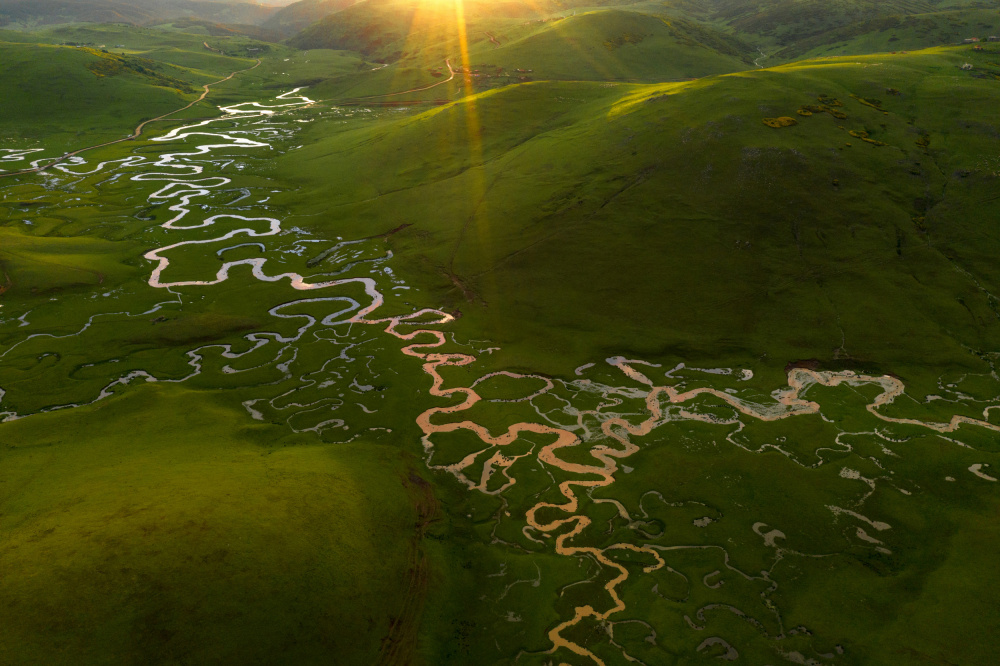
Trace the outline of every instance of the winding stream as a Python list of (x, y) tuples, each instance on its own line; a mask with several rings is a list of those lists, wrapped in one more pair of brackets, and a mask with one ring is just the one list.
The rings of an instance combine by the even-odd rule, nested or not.
[[(477, 354), (448, 352), (449, 337), (440, 327), (454, 322), (454, 316), (435, 308), (418, 308), (406, 314), (383, 315), (391, 252), (372, 259), (353, 254), (339, 273), (347, 273), (368, 262), (368, 275), (309, 275), (281, 269), (262, 241), (291, 233), (279, 218), (228, 213), (203, 216), (197, 200), (230, 187), (234, 179), (207, 171), (214, 152), (269, 151), (270, 120), (317, 104), (298, 88), (278, 96), (272, 103), (251, 102), (221, 108), (221, 117), (187, 124), (151, 139), (151, 144), (179, 147), (150, 158), (140, 154), (91, 164), (75, 155), (44, 167), (73, 178), (105, 173), (125, 174), (133, 183), (159, 186), (145, 201), (149, 206), (165, 206), (171, 216), (158, 227), (179, 239), (143, 253), (150, 266), (148, 287), (174, 296), (134, 315), (123, 312), (94, 315), (68, 336), (30, 332), (29, 314), (20, 315), (29, 335), (0, 351), (0, 360), (26, 342), (53, 341), (83, 334), (98, 318), (116, 314), (148, 317), (181, 298), (176, 290), (217, 286), (232, 279), (240, 267), (261, 283), (286, 284), (294, 292), (310, 292), (267, 309), (270, 317), (294, 323), (294, 332), (260, 331), (244, 335), (240, 344), (213, 344), (188, 351), (190, 374), (165, 380), (146, 370), (132, 370), (113, 379), (92, 401), (45, 407), (45, 412), (103, 400), (134, 381), (188, 381), (204, 372), (203, 357), (208, 347), (219, 348), (223, 374), (239, 374), (271, 364), (290, 377), (289, 367), (298, 352), (292, 345), (316, 328), (370, 329), (402, 344), (402, 355), (418, 360), (429, 382), (428, 395), (450, 403), (429, 408), (417, 416), (427, 468), (452, 474), (472, 491), (499, 496), (518, 483), (518, 469), (534, 460), (550, 470), (563, 502), (539, 501), (513, 520), (523, 521), (525, 538), (541, 544), (551, 537), (555, 554), (596, 563), (611, 576), (603, 587), (606, 598), (575, 606), (573, 613), (548, 630), (551, 654), (563, 649), (598, 665), (606, 662), (592, 650), (567, 637), (573, 627), (588, 619), (609, 624), (613, 643), (613, 617), (627, 609), (620, 590), (633, 573), (614, 556), (627, 552), (644, 557), (643, 574), (667, 568), (664, 553), (674, 546), (636, 545), (623, 540), (601, 548), (577, 544), (593, 523), (582, 502), (593, 490), (613, 486), (628, 471), (623, 462), (641, 449), (637, 441), (667, 423), (686, 420), (739, 431), (750, 421), (773, 422), (822, 413), (820, 403), (805, 396), (814, 387), (878, 388), (879, 393), (865, 408), (878, 423), (919, 428), (938, 434), (952, 434), (964, 427), (1000, 432), (988, 415), (998, 405), (986, 405), (981, 419), (957, 415), (944, 422), (889, 416), (885, 412), (906, 390), (898, 378), (795, 368), (788, 371), (786, 387), (774, 392), (771, 403), (742, 398), (738, 391), (702, 386), (682, 391), (672, 371), (663, 374), (669, 385), (650, 378), (655, 365), (618, 356), (580, 367), (576, 375), (611, 370), (619, 377), (614, 385), (580, 377), (563, 381), (537, 375), (500, 371), (480, 375), (467, 387), (446, 387), (445, 370), (475, 365)], [(534, 407), (540, 418), (512, 423), (498, 436), (474, 420), (456, 420), (483, 400), (476, 387), (491, 378), (542, 383), (542, 387), (515, 401)], [(345, 417), (326, 414), (328, 399), (298, 399), (295, 388), (267, 400), (271, 409), (321, 414), (295, 430), (316, 432), (349, 426)], [(222, 264), (208, 280), (174, 275), (173, 253), (227, 243), (212, 255)], [(570, 426), (549, 417), (539, 402), (569, 388), (598, 395), (602, 406), (588, 410), (574, 408), (566, 398), (564, 412), (577, 420)], [(439, 436), (462, 431), (473, 435), (482, 445), (456, 462), (438, 465), (435, 460)], [(846, 515), (880, 534), (892, 527), (862, 514), (856, 509), (830, 506), (831, 520)], [(760, 522), (752, 527), (768, 549), (804, 556), (779, 545), (785, 534)], [(241, 369), (233, 365), (273, 343), (281, 350), (265, 363)], [(40, 149), (1, 149), (0, 164), (32, 159)], [(509, 453), (509, 446), (527, 435), (535, 435), (548, 442), (521, 453)], [(733, 411), (731, 418), (698, 409), (704, 397), (716, 400)], [(593, 463), (571, 462), (563, 457), (572, 448), (586, 446)], [(721, 637), (710, 637), (698, 649), (722, 645), (727, 660), (739, 653)], [(628, 399), (644, 406), (637, 424), (633, 413), (610, 411)], [(985, 462), (969, 467), (970, 478), (993, 483)], [(249, 418), (263, 419), (261, 398), (244, 401)], [(353, 338), (341, 351), (342, 360), (355, 360), (348, 355), (367, 341)], [(364, 396), (374, 389), (353, 376), (349, 389)], [(874, 548), (885, 546), (858, 526), (857, 538)], [(634, 523), (624, 505), (610, 498), (597, 501), (614, 504), (620, 516)], [(848, 469), (844, 478), (866, 482), (874, 490), (876, 482)], [(256, 256), (225, 260), (227, 252), (256, 250)], [(303, 373), (300, 386), (310, 388), (324, 385)], [(7, 421), (29, 416), (10, 409), (0, 413)], [(327, 252), (348, 251), (356, 241), (343, 241)], [(705, 587), (715, 590), (721, 585), (711, 574), (703, 578)], [(359, 290), (365, 299), (338, 293), (347, 286)], [(712, 369), (703, 371), (714, 378), (736, 373)], [(694, 616), (704, 621), (704, 612), (720, 605), (700, 608)], [(358, 402), (364, 415), (378, 411)], [(595, 419), (600, 423), (599, 434), (588, 427)], [(323, 313), (302, 311), (303, 307), (324, 308)], [(627, 660), (638, 661), (615, 642)], [(705, 527), (714, 520), (707, 517), (696, 525)], [(44, 160), (34, 160), (32, 168), (43, 168)], [(295, 243), (319, 242), (302, 236)], [(0, 409), (6, 394), (0, 388)]]

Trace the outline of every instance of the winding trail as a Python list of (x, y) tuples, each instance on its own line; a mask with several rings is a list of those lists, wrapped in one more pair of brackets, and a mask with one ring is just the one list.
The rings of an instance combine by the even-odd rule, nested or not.
[(451, 67), (450, 59), (446, 59), (445, 62), (449, 70), (450, 74), (449, 78), (427, 86), (415, 88), (407, 90), (384, 94), (349, 98), (344, 98), (347, 100), (356, 100), (375, 99), (395, 96), (419, 92), (431, 89), (447, 83), (451, 81), (455, 78), (456, 71)]
[(151, 123), (158, 122), (189, 109), (201, 102), (207, 97), (213, 86), (229, 81), (238, 75), (255, 69), (263, 63), (258, 58), (255, 64), (251, 67), (233, 72), (224, 78), (204, 85), (202, 94), (195, 100), (184, 106), (175, 110), (139, 124), (131, 135), (123, 138), (83, 148), (66, 154), (46, 164), (29, 169), (13, 172), (0, 174), (0, 178), (36, 173), (42, 172), (64, 162), (69, 159), (84, 152), (136, 139), (140, 137), (144, 128)]

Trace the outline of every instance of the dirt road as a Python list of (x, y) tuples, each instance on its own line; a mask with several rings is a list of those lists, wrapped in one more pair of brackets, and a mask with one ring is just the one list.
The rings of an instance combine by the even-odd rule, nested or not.
[(391, 93), (377, 95), (349, 98), (353, 100), (376, 99), (413, 93), (428, 90), (452, 81), (455, 77), (456, 72), (452, 67), (448, 58), (445, 62), (449, 70), (450, 74), (449, 78), (427, 86)]

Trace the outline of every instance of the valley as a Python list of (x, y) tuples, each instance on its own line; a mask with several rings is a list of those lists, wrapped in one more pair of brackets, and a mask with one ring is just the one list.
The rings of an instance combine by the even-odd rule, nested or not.
[(974, 3), (885, 3), (876, 17), (851, 4), (693, 2), (570, 6), (368, 0), (348, 6), (308, 0), (252, 20), (284, 35), (281, 42), (197, 25), (53, 23), (0, 32), (0, 269), (0, 597), (0, 661), (7, 663), (680, 664), (722, 661), (751, 664), (990, 664), (994, 647), (1000, 414), (1000, 275), (997, 271), (1000, 68), (997, 10)]

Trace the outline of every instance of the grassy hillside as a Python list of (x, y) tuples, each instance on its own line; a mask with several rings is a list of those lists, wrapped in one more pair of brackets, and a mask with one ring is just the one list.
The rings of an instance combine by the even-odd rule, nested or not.
[[(222, 57), (227, 55), (245, 59), (249, 54), (259, 57), (280, 50), (278, 45), (260, 41), (238, 34), (229, 33), (210, 35), (211, 39), (205, 40), (207, 31), (193, 33), (177, 27), (139, 27), (116, 24), (95, 24), (80, 23), (54, 27), (32, 33), (38, 40), (56, 44), (98, 47), (105, 47), (114, 52), (123, 52), (156, 60), (163, 58), (166, 54), (183, 52), (190, 54), (193, 66), (203, 70), (221, 72), (238, 60)], [(210, 48), (204, 47), (207, 41)], [(180, 21), (182, 26), (187, 22)]]
[[(650, 14), (693, 21), (729, 34), (753, 45), (762, 62), (768, 57), (787, 61), (828, 54), (845, 55), (897, 50), (911, 50), (958, 43), (966, 37), (995, 33), (997, 17), (995, 4), (976, 0), (893, 0), (878, 2), (870, 0), (767, 0), (763, 2), (743, 0), (679, 0), (665, 3), (640, 2), (629, 9)], [(765, 64), (775, 64), (773, 59)]]
[(882, 17), (926, 13), (965, 6), (986, 8), (990, 5), (972, 0), (888, 0), (875, 2), (871, 0), (767, 0), (763, 2), (747, 0), (707, 0), (714, 11), (713, 18), (724, 22), (738, 32), (759, 35), (773, 40), (779, 44), (786, 45), (844, 26)]
[(99, 408), (60, 413), (5, 426), (0, 458), (3, 474), (0, 558), (6, 574), (0, 582), (1, 660), (7, 663), (79, 664), (83, 663), (272, 662), (318, 663), (331, 653), (343, 664), (372, 664), (397, 609), (403, 605), (406, 592), (397, 582), (407, 577), (415, 512), (408, 480), (411, 471), (396, 449), (363, 443), (336, 451), (288, 436), (279, 426), (244, 427), (241, 408), (194, 391), (161, 388), (109, 402)]
[[(569, 80), (672, 80), (745, 69), (752, 66), (754, 49), (738, 39), (683, 19), (665, 20), (655, 16), (620, 10), (601, 10), (552, 19), (525, 22), (494, 16), (477, 15), (473, 10), (464, 31), (460, 31), (452, 9), (407, 4), (411, 13), (398, 13), (399, 4), (365, 2), (335, 14), (297, 35), (290, 43), (302, 48), (323, 48), (353, 50), (380, 61), (398, 63), (395, 70), (396, 90), (432, 84), (448, 73), (442, 66), (447, 57), (455, 67), (469, 66), (468, 84), (475, 89), (491, 88), (526, 79)], [(400, 79), (400, 70), (423, 71), (422, 78)], [(463, 60), (462, 37), (466, 40), (468, 60)]]
[(182, 18), (163, 25), (188, 33), (209, 35), (215, 37), (240, 35), (263, 41), (280, 42), (284, 36), (280, 32), (255, 25), (223, 23), (194, 18)]
[(273, 12), (272, 8), (249, 2), (215, 2), (208, 0), (133, 0), (126, 2), (115, 0), (0, 0), (0, 27), (7, 25), (24, 28), (55, 24), (79, 22), (143, 24), (174, 17), (191, 16), (231, 23), (256, 23), (262, 21)]
[[(405, 54), (409, 56), (427, 48), (440, 49), (456, 42), (459, 34), (455, 8), (446, 4), (434, 4), (410, 0), (369, 0), (350, 6), (311, 25), (288, 41), (292, 45), (301, 49), (326, 48), (357, 51), (370, 57), (385, 61), (397, 60)], [(474, 22), (483, 17), (485, 5), (480, 3), (467, 6), (466, 17)], [(468, 30), (474, 35), (478, 31)]]
[[(207, 36), (120, 25), (73, 24), (34, 33), (7, 32), (0, 36), (0, 50), (6, 67), (0, 72), (0, 84), (7, 93), (7, 102), (0, 109), (0, 135), (6, 140), (5, 147), (34, 147), (43, 140), (47, 155), (125, 137), (142, 121), (181, 108), (201, 94), (203, 85), (252, 66), (256, 57), (268, 59), (258, 75), (270, 76), (292, 50), (239, 36)], [(215, 115), (218, 109), (207, 102), (188, 113)], [(355, 57), (348, 69), (355, 71), (357, 61)], [(333, 75), (341, 66), (327, 69)], [(214, 50), (204, 47), (208, 41)], [(9, 37), (18, 41), (2, 41)]]
[(532, 79), (579, 80), (660, 80), (697, 77), (746, 69), (752, 66), (751, 46), (689, 22), (678, 20), (668, 21), (642, 14), (618, 10), (606, 10), (584, 13), (547, 24), (532, 34), (508, 42), (503, 31), (498, 31), (496, 37), (502, 46), (481, 44), (474, 58), (513, 71), (517, 69), (530, 70)]
[[(314, 23), (325, 21), (327, 26), (324, 30), (341, 21), (343, 17), (332, 18), (334, 14), (358, 4), (359, 13), (378, 13), (388, 9), (402, 19), (413, 14), (415, 8), (418, 12), (438, 12), (454, 15), (455, 7), (449, 3), (402, 0), (301, 0), (281, 9), (268, 19), (265, 25), (270, 28), (288, 31), (295, 33), (309, 28)], [(642, 4), (640, 0), (505, 0), (498, 2), (475, 0), (462, 3), (462, 12), (469, 18), (489, 17), (527, 20), (534, 20), (555, 15), (567, 14), (578, 9), (585, 10), (589, 8), (625, 6)], [(309, 31), (307, 39), (313, 40), (322, 39), (321, 32)], [(685, 6), (685, 10), (693, 9)]]
[[(35, 45), (0, 43), (0, 55), (5, 63), (0, 82), (6, 92), (6, 101), (0, 109), (0, 122), (8, 145), (22, 147), (22, 142), (44, 140), (47, 149), (86, 145), (127, 135), (140, 121), (175, 109), (194, 98), (196, 86), (214, 79), (209, 74), (173, 67), (144, 58), (115, 56), (99, 50), (39, 44)], [(80, 108), (87, 108), (89, 113), (81, 114)]]
[(329, 15), (354, 4), (355, 0), (301, 0), (278, 10), (263, 23), (264, 27), (291, 36)]
[(150, 9), (131, 4), (115, 2), (80, 2), (51, 0), (47, 2), (27, 2), (23, 0), (4, 0), (0, 5), (0, 25), (18, 27), (36, 27), (40, 25), (80, 21), (141, 23), (151, 19), (156, 15)]
[[(300, 48), (329, 48), (354, 50), (384, 61), (413, 57), (425, 50), (443, 50), (456, 51), (460, 32), (458, 16), (464, 17), (464, 35), (471, 44), (490, 43), (488, 32), (502, 29), (513, 30), (524, 27), (537, 29), (549, 21), (601, 4), (612, 6), (632, 4), (628, 2), (587, 3), (523, 2), (494, 3), (478, 0), (464, 3), (458, 8), (453, 4), (428, 2), (421, 0), (365, 0), (331, 14), (311, 25), (291, 39), (290, 43)], [(303, 3), (289, 6), (286, 11), (291, 11)]]
[[(367, 235), (396, 227), (401, 209), (414, 226), (398, 236), (399, 251), (418, 271), (441, 276), (438, 288), (489, 338), (515, 349), (524, 365), (556, 372), (613, 349), (678, 358), (750, 357), (777, 374), (793, 358), (816, 358), (826, 363), (877, 363), (880, 368), (924, 380), (950, 366), (980, 367), (977, 352), (997, 346), (1000, 326), (991, 294), (1000, 290), (991, 260), (993, 242), (981, 226), (997, 209), (989, 192), (997, 176), (991, 161), (998, 137), (992, 114), (997, 53), (994, 49), (977, 58), (979, 70), (961, 72), (966, 51), (934, 50), (903, 56), (820, 61), (654, 88), (527, 84), (497, 91), (398, 123), (324, 136), (322, 126), (282, 169), (303, 179), (303, 191), (319, 210), (332, 211), (348, 234)], [(798, 109), (821, 104), (820, 93), (842, 101), (844, 120), (822, 112), (798, 116)], [(368, 146), (343, 172), (324, 155), (349, 153), (358, 145)], [(772, 129), (761, 120), (784, 115), (798, 120), (792, 128)], [(582, 292), (575, 284), (599, 285)]]
[(1000, 17), (996, 10), (971, 9), (904, 16), (891, 16), (846, 26), (805, 39), (777, 52), (775, 57), (789, 60), (820, 55), (842, 55), (919, 49), (935, 46), (960, 44), (965, 38), (976, 37), (985, 41), (988, 36), (1000, 34)]

